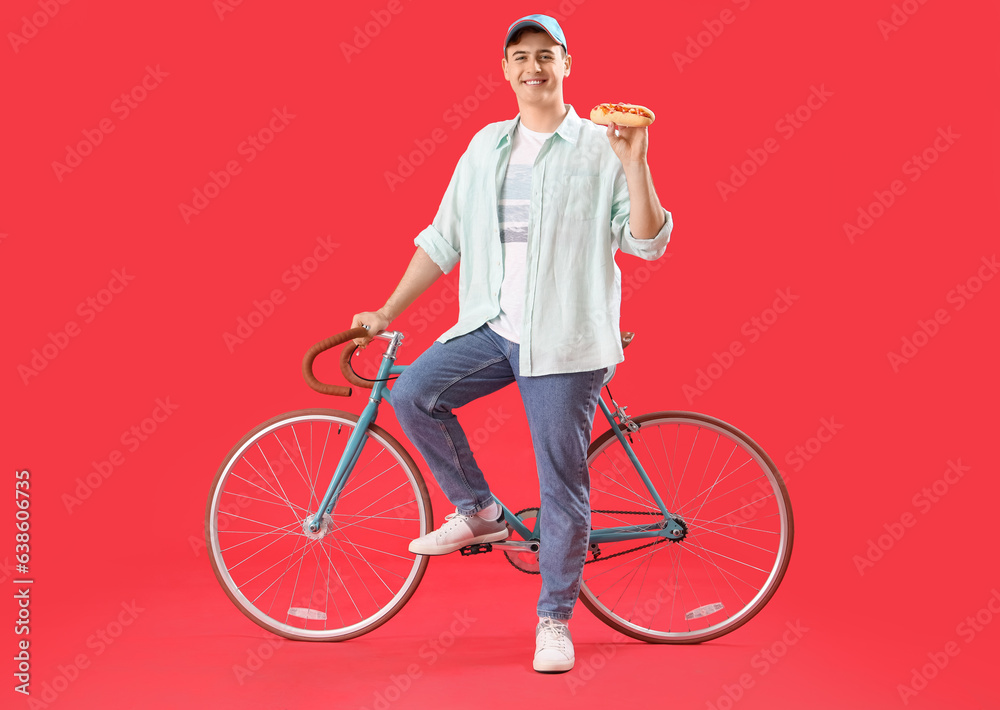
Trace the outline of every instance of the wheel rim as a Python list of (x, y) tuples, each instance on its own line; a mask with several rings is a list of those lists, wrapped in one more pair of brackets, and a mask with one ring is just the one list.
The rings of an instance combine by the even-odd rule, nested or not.
[[(711, 639), (738, 628), (756, 613), (773, 594), (784, 573), (791, 552), (792, 520), (787, 494), (771, 460), (751, 439), (726, 423), (701, 415), (685, 413), (666, 413), (635, 418), (642, 428), (632, 435), (633, 449), (670, 512), (683, 520), (689, 531), (683, 540), (675, 543), (656, 538), (599, 544), (599, 557), (589, 554), (580, 593), (585, 604), (606, 621), (626, 634), (649, 641), (688, 643)], [(590, 455), (592, 528), (626, 525), (646, 525), (662, 520), (662, 515), (612, 431), (593, 444)]]
[(354, 416), (303, 414), (265, 424), (233, 452), (220, 471), (210, 504), (209, 535), (214, 569), (230, 598), (255, 622), (281, 635), (302, 639), (345, 639), (373, 629), (390, 617), (410, 597), (426, 566), (426, 559), (409, 554), (406, 545), (429, 529), (425, 488), (411, 473), (412, 461), (387, 434), (370, 428), (363, 451), (331, 515), (325, 515), (319, 533), (312, 533), (307, 525), (326, 490), (355, 423)]

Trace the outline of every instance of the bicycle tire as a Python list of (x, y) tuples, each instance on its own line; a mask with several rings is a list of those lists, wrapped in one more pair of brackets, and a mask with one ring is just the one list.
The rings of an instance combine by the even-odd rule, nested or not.
[(370, 424), (364, 449), (320, 534), (306, 535), (305, 522), (315, 512), (359, 417), (351, 413), (325, 409), (308, 409), (284, 413), (255, 427), (231, 450), (219, 468), (212, 485), (206, 513), (206, 535), (213, 570), (229, 599), (249, 618), (267, 631), (289, 639), (311, 641), (342, 641), (370, 632), (393, 617), (415, 592), (430, 559), (407, 551), (408, 541), (430, 531), (433, 517), (426, 485), (410, 454), (386, 430)]
[[(788, 492), (774, 463), (759, 445), (740, 430), (714, 417), (691, 412), (665, 411), (633, 417), (640, 429), (634, 433), (619, 425), (622, 432), (630, 434), (633, 450), (668, 510), (683, 520), (688, 532), (678, 543), (652, 537), (599, 544), (596, 559), (591, 546), (579, 596), (586, 607), (606, 624), (628, 636), (652, 643), (701, 643), (734, 631), (759, 612), (776, 591), (788, 567), (795, 532)], [(652, 523), (663, 516), (611, 428), (592, 443), (587, 455), (591, 478), (592, 529)]]

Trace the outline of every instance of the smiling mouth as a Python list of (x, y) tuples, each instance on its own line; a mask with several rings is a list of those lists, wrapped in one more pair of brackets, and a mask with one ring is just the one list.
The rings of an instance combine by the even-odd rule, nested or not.
[(527, 85), (532, 86), (536, 86), (540, 85), (546, 81), (543, 79), (537, 79), (535, 80), (528, 80), (524, 82)]

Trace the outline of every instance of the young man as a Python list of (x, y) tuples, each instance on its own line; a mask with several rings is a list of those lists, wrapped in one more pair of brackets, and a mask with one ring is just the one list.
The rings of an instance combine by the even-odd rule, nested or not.
[(423, 456), (455, 510), (438, 529), (410, 543), (411, 553), (443, 555), (471, 544), (506, 539), (507, 526), (452, 410), (517, 381), (525, 407), (539, 476), (541, 503), (538, 519), (544, 541), (539, 554), (542, 588), (537, 608), (535, 671), (567, 671), (573, 667), (574, 653), (568, 625), (578, 594), (589, 541), (589, 477), (586, 458), (597, 401), (607, 368), (623, 360), (619, 329), (620, 273), (613, 256), (618, 249), (651, 261), (663, 255), (672, 226), (671, 216), (657, 199), (646, 159), (649, 129), (595, 125), (563, 102), (563, 84), (573, 64), (562, 29), (552, 17), (534, 14), (514, 22), (506, 31), (502, 69), (517, 98), (519, 113), (514, 119), (488, 125), (475, 135), (460, 159), (433, 223), (415, 237), (416, 251), (396, 290), (380, 310), (355, 314), (351, 327), (366, 326), (373, 335), (383, 330), (437, 279), (460, 262), (459, 321), (409, 366), (392, 388), (392, 404), (403, 430)]

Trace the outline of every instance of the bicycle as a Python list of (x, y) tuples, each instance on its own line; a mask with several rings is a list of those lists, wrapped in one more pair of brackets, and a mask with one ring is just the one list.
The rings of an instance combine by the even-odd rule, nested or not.
[[(333, 336), (311, 347), (303, 359), (303, 375), (311, 387), (324, 394), (348, 396), (351, 388), (319, 382), (312, 371), (316, 355), (345, 342), (340, 369), (349, 383), (373, 390), (361, 415), (330, 409), (305, 409), (282, 414), (253, 428), (229, 453), (218, 470), (208, 501), (206, 531), (213, 569), (227, 595), (246, 616), (265, 629), (289, 639), (339, 641), (370, 632), (392, 618), (414, 594), (430, 558), (407, 552), (408, 542), (432, 530), (431, 503), (423, 477), (405, 447), (374, 422), (381, 403), (392, 400), (388, 381), (406, 368), (394, 362), (404, 335), (389, 331), (375, 337), (389, 341), (374, 379), (358, 378), (350, 364), (354, 339), (368, 334), (359, 327)], [(603, 383), (611, 402), (598, 401), (610, 428), (592, 442), (588, 454), (591, 477), (591, 534), (580, 593), (583, 604), (606, 624), (633, 638), (655, 643), (699, 643), (732, 632), (758, 613), (775, 592), (788, 566), (793, 540), (793, 520), (787, 490), (773, 462), (759, 445), (733, 426), (707, 415), (669, 410), (632, 417), (610, 396), (611, 367)], [(544, 541), (536, 530), (537, 506), (514, 512), (498, 500), (511, 531), (507, 540), (462, 548), (463, 556), (502, 550), (510, 563), (523, 572), (538, 574), (537, 553)], [(622, 334), (626, 346), (632, 334)]]

